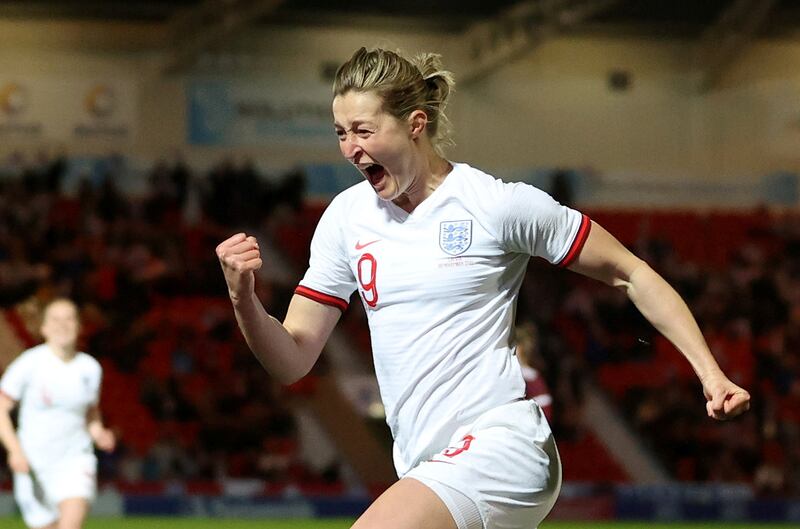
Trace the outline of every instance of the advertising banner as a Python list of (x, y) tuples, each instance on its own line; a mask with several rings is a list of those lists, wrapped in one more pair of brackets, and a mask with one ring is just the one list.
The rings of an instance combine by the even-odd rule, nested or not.
[(53, 141), (76, 142), (94, 140), (113, 140), (125, 144), (134, 138), (136, 118), (136, 89), (133, 82), (117, 78), (81, 78), (0, 76), (0, 141)]

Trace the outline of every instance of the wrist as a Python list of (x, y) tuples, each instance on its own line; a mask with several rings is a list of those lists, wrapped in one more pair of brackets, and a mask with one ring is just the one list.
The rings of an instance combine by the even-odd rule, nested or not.
[(717, 365), (713, 368), (707, 369), (702, 373), (698, 375), (700, 382), (704, 384), (715, 379), (727, 379), (726, 375), (723, 372)]
[(259, 302), (255, 292), (252, 291), (240, 296), (233, 293), (230, 294), (230, 299), (235, 312), (244, 316), (251, 316), (258, 313)]
[(239, 293), (229, 289), (229, 297), (234, 307), (239, 307), (247, 304), (251, 302), (255, 294), (253, 290), (250, 290), (243, 293)]

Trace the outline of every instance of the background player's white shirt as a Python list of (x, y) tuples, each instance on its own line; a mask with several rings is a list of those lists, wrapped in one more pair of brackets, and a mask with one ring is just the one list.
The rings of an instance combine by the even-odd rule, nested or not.
[(441, 185), (411, 213), (379, 198), (367, 181), (356, 185), (338, 195), (323, 214), (312, 241), (310, 266), (296, 293), (345, 309), (351, 293), (358, 288), (368, 317), (376, 372), (390, 428), (394, 437), (394, 463), (400, 476), (445, 447), (456, 429), (469, 423), (487, 410), (523, 397), (525, 388), (518, 362), (509, 343), (517, 296), (530, 255), (541, 256), (554, 263), (565, 264), (576, 255), (588, 234), (589, 218), (554, 201), (549, 195), (527, 184), (502, 182), (465, 164), (457, 164)]
[(24, 352), (8, 366), (0, 381), (0, 391), (20, 403), (17, 434), (24, 452), (34, 471), (40, 471), (72, 457), (93, 452), (92, 442), (87, 429), (86, 415), (89, 407), (98, 402), (102, 373), (101, 365), (92, 357), (79, 351), (71, 360), (65, 362), (53, 353), (49, 346), (42, 344)]

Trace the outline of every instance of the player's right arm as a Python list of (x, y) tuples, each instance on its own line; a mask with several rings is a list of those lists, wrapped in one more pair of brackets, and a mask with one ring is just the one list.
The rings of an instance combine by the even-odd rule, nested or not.
[(340, 310), (297, 295), (293, 297), (283, 323), (267, 313), (255, 292), (255, 273), (263, 264), (257, 239), (240, 232), (224, 241), (217, 247), (216, 252), (222, 267), (237, 321), (248, 345), (263, 367), (280, 382), (290, 384), (305, 376), (313, 367), (341, 314)]
[(15, 431), (11, 417), (11, 413), (16, 405), (15, 401), (10, 397), (0, 391), (0, 439), (7, 452), (7, 458), (8, 464), (12, 471), (18, 473), (27, 473), (30, 471), (28, 462)]

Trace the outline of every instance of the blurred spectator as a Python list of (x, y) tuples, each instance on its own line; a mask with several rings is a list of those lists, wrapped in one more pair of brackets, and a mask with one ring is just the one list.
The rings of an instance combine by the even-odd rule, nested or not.
[(548, 385), (541, 374), (544, 362), (538, 351), (538, 343), (539, 335), (535, 326), (529, 322), (515, 326), (516, 355), (521, 366), (523, 378), (526, 386), (525, 397), (534, 400), (543, 411), (548, 421), (552, 421), (552, 398)]

